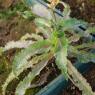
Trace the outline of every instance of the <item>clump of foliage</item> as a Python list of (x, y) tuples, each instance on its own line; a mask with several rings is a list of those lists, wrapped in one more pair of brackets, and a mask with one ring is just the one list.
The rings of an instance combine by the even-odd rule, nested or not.
[(20, 0), (18, 4), (17, 2), (13, 7), (12, 5), (8, 8), (6, 10), (6, 8), (2, 10), (0, 10), (0, 19), (9, 19), (14, 16), (19, 15), (20, 15), (25, 18), (27, 19), (28, 18), (30, 20), (34, 18), (35, 17), (31, 12), (25, 5), (26, 4), (23, 4)]
[[(28, 75), (21, 81), (19, 83), (17, 87), (16, 88), (15, 95), (24, 95), (27, 89), (31, 87), (31, 82), (40, 72), (47, 64), (49, 60), (53, 57), (55, 57), (55, 60), (56, 64), (61, 71), (64, 76), (67, 80), (70, 79), (83, 93), (83, 95), (95, 95), (95, 94), (92, 90), (89, 84), (86, 80), (77, 70), (73, 65), (71, 62), (73, 62), (69, 59), (76, 58), (76, 62), (85, 63), (91, 62), (94, 63), (95, 61), (95, 52), (93, 52), (95, 48), (95, 41), (92, 35), (93, 34), (95, 33), (95, 27), (90, 27), (89, 24), (81, 20), (77, 20), (76, 18), (70, 18), (70, 9), (68, 5), (64, 3), (62, 3), (65, 7), (65, 13), (63, 10), (64, 17), (57, 20), (54, 14), (52, 14), (53, 19), (37, 18), (36, 17), (34, 21), (37, 27), (37, 32), (34, 34), (27, 34), (24, 36), (18, 41), (12, 41), (6, 44), (5, 47), (1, 47), (0, 49), (0, 53), (2, 56), (2, 53), (7, 51), (13, 48), (21, 48), (22, 50), (18, 53), (15, 56), (12, 65), (12, 70), (2, 87), (2, 91), (3, 95), (5, 95), (8, 84), (14, 79), (18, 77), (22, 72), (28, 68), (32, 68), (32, 72), (31, 70)], [(34, 39), (36, 40), (29, 40), (28, 38)], [(43, 34), (44, 37), (41, 36), (40, 33)], [(52, 11), (52, 6), (51, 9)], [(69, 12), (68, 10), (69, 8)]]

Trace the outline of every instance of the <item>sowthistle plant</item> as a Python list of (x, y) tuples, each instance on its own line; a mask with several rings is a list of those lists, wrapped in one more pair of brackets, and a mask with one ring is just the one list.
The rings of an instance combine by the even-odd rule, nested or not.
[[(78, 20), (74, 18), (70, 18), (70, 9), (68, 5), (64, 3), (61, 3), (65, 5), (65, 12), (62, 13), (66, 15), (63, 18), (56, 20), (54, 14), (52, 14), (52, 18), (54, 19), (47, 19), (40, 17), (35, 19), (34, 21), (37, 27), (37, 32), (34, 34), (27, 34), (24, 36), (18, 41), (13, 41), (6, 44), (5, 47), (1, 47), (0, 50), (0, 54), (9, 50), (13, 48), (21, 48), (22, 50), (17, 54), (16, 54), (12, 63), (12, 70), (2, 87), (2, 91), (3, 95), (5, 95), (7, 87), (11, 81), (19, 76), (22, 72), (28, 68), (32, 68), (32, 72), (31, 70), (28, 75), (21, 81), (19, 83), (17, 87), (16, 88), (15, 95), (24, 95), (27, 89), (31, 87), (31, 81), (33, 81), (33, 80), (47, 64), (49, 60), (53, 57), (55, 57), (55, 60), (56, 64), (61, 71), (61, 72), (67, 80), (70, 79), (83, 93), (83, 95), (95, 95), (95, 94), (89, 84), (86, 80), (77, 70), (73, 65), (71, 62), (73, 62), (69, 59), (74, 58), (76, 58), (76, 61), (82, 63), (86, 63), (90, 62), (94, 63), (95, 61), (95, 52), (93, 52), (95, 48), (95, 41), (92, 35), (93, 34), (95, 33), (95, 27), (90, 27), (89, 24), (81, 20)], [(28, 40), (26, 39), (31, 38), (35, 39), (35, 41), (33, 40)], [(44, 37), (43, 37), (38, 34), (42, 33)], [(80, 40), (82, 42), (79, 44)], [(79, 39), (83, 39), (82, 41)], [(69, 12), (68, 10), (69, 8)]]

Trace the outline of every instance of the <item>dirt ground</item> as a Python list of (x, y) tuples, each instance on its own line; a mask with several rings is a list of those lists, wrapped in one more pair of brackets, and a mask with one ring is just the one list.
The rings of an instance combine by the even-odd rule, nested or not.
[[(14, 10), (15, 10), (14, 8), (18, 3), (19, 5), (20, 0), (0, 0), (0, 46), (3, 46), (8, 42), (12, 40), (19, 40), (21, 36), (27, 33), (31, 33), (35, 32), (35, 27), (34, 23), (30, 20), (23, 19), (22, 17), (17, 14), (19, 13), (10, 12)], [(70, 6), (72, 11), (71, 16), (74, 17), (79, 18), (77, 19), (82, 19), (90, 23), (95, 24), (95, 4), (94, 0), (64, 0), (62, 1), (67, 2)], [(9, 53), (4, 54), (4, 56), (2, 57), (0, 57), (0, 87), (2, 84), (9, 72), (9, 70), (11, 63), (12, 59), (11, 57), (15, 52), (15, 50), (11, 51), (7, 52)], [(42, 85), (43, 86), (47, 84), (47, 81), (51, 81), (46, 78), (52, 75), (54, 75), (54, 77), (58, 76), (56, 75), (56, 71), (55, 67), (56, 68), (52, 63), (51, 67), (54, 67), (54, 69), (50, 69), (47, 74), (43, 74), (43, 72), (41, 76), (45, 78), (42, 78), (42, 80), (40, 76), (40, 82), (39, 79), (36, 84), (38, 85), (36, 86), (38, 86)], [(88, 82), (90, 82), (92, 86), (94, 91), (95, 91), (95, 84), (94, 86), (95, 82), (95, 66), (94, 66), (89, 73), (84, 76), (88, 79)], [(62, 95), (81, 95), (81, 92), (71, 84), (66, 90), (65, 92), (62, 92)], [(0, 88), (0, 95), (1, 95), (1, 86)], [(5, 14), (2, 17), (1, 13)], [(48, 69), (46, 69), (45, 70), (46, 73)], [(1, 61), (4, 59), (6, 61)], [(8, 67), (8, 69), (7, 67), (6, 69), (6, 64)], [(44, 81), (42, 84), (43, 79)], [(3, 57), (5, 56), (6, 54), (6, 57)], [(49, 68), (51, 66), (47, 67)], [(54, 72), (55, 74), (55, 75), (53, 74)], [(14, 94), (9, 94), (12, 95)], [(12, 10), (10, 11), (8, 10)], [(19, 10), (19, 7), (18, 8)]]
[(95, 25), (95, 1), (93, 0), (61, 0), (69, 4), (71, 8), (72, 11), (71, 14), (72, 17), (75, 17), (79, 19), (82, 19), (90, 23), (94, 23)]

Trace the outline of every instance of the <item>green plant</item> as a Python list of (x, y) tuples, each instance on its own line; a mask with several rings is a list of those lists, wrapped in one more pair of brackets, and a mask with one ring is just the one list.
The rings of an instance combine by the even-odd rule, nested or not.
[(7, 9), (4, 9), (0, 11), (0, 19), (9, 19), (14, 16), (19, 15), (20, 15), (26, 19), (28, 18), (30, 21), (30, 19), (34, 19), (36, 17), (30, 12), (32, 11), (28, 10), (28, 9), (21, 1), (18, 3), (14, 5), (16, 6), (12, 6)]
[[(19, 83), (16, 89), (15, 94), (16, 95), (24, 95), (27, 89), (31, 86), (31, 82), (40, 72), (47, 64), (49, 60), (53, 57), (55, 57), (56, 63), (56, 64), (61, 71), (64, 76), (67, 80), (70, 79), (83, 93), (83, 95), (95, 95), (90, 86), (85, 79), (76, 69), (71, 62), (73, 60), (69, 60), (72, 58), (76, 58), (76, 61), (78, 61), (82, 63), (95, 62), (95, 53), (91, 51), (94, 50), (94, 41), (91, 35), (91, 34), (95, 33), (95, 29), (90, 27), (85, 31), (84, 32), (79, 30), (78, 26), (88, 26), (88, 24), (83, 21), (72, 18), (69, 17), (69, 14), (66, 10), (65, 13), (65, 17), (62, 18), (56, 21), (54, 15), (51, 16), (55, 19), (52, 19), (52, 20), (41, 18), (36, 18), (34, 21), (37, 27), (37, 32), (36, 34), (28, 35), (23, 36), (20, 40), (21, 41), (14, 42), (16, 41), (9, 42), (5, 47), (1, 47), (0, 50), (0, 54), (9, 50), (13, 48), (22, 48), (21, 52), (17, 53), (14, 58), (12, 65), (12, 70), (2, 87), (2, 89), (3, 95), (5, 95), (7, 86), (14, 78), (18, 78), (18, 77), (24, 70), (28, 68), (32, 68), (32, 72), (31, 70), (28, 75), (21, 81)], [(35, 40), (36, 41), (28, 40), (26, 39), (28, 38), (34, 38)], [(41, 33), (43, 34), (45, 38), (44, 38), (39, 35), (39, 33)], [(84, 40), (80, 42), (82, 43), (80, 44), (77, 43), (81, 40), (79, 39), (83, 39)], [(68, 8), (67, 6), (65, 10), (69, 9)]]

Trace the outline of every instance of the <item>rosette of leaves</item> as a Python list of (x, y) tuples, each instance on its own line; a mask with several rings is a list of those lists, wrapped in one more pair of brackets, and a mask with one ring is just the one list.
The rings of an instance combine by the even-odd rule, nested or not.
[[(73, 82), (83, 93), (83, 95), (95, 95), (90, 86), (83, 77), (76, 69), (71, 63), (72, 60), (69, 59), (74, 58), (72, 57), (76, 58), (76, 61), (80, 61), (82, 63), (95, 62), (95, 52), (93, 52), (95, 48), (94, 46), (95, 42), (95, 41), (92, 35), (93, 34), (95, 33), (95, 28), (93, 27), (89, 27), (88, 23), (85, 22), (81, 20), (78, 20), (74, 18), (67, 18), (67, 19), (63, 17), (63, 18), (57, 21), (55, 19), (51, 20), (43, 18), (36, 18), (34, 21), (37, 27), (37, 33), (33, 35), (24, 36), (21, 40), (17, 42), (13, 42), (13, 44), (8, 44), (0, 49), (0, 53), (6, 52), (8, 50), (12, 48), (22, 48), (21, 52), (20, 52), (16, 54), (12, 63), (12, 70), (2, 87), (2, 89), (3, 95), (7, 94), (6, 93), (6, 90), (8, 85), (14, 78), (18, 78), (18, 77), (22, 72), (28, 68), (32, 68), (32, 72), (31, 70), (28, 75), (21, 81), (19, 83), (17, 87), (16, 88), (15, 95), (24, 95), (27, 89), (31, 87), (31, 82), (40, 72), (47, 64), (49, 60), (53, 57), (55, 57), (55, 60), (56, 64), (61, 71), (64, 76), (67, 80), (69, 79), (73, 81)], [(25, 40), (29, 37), (30, 38), (34, 38), (35, 40), (36, 41), (29, 40)], [(39, 33), (42, 33), (44, 37), (44, 38), (39, 35)], [(14, 45), (17, 44), (19, 45)]]

